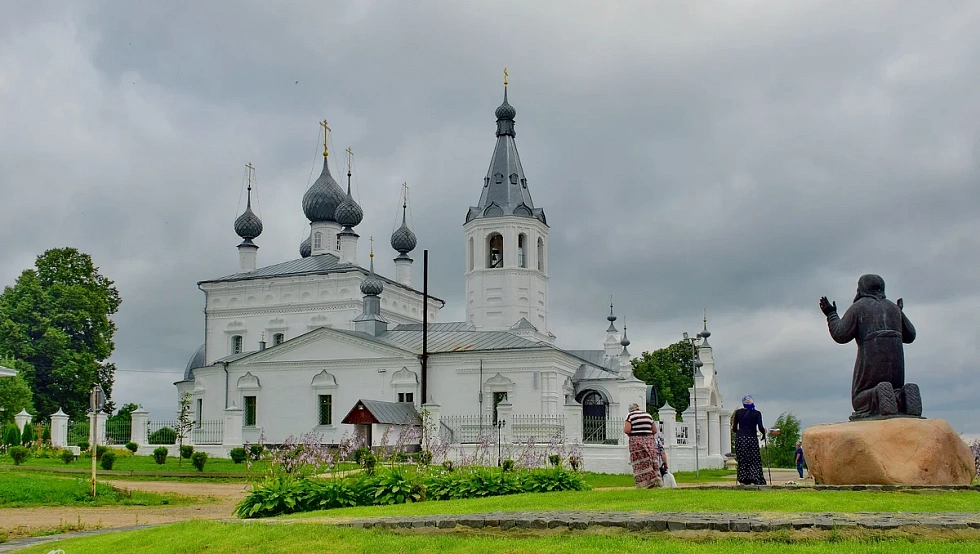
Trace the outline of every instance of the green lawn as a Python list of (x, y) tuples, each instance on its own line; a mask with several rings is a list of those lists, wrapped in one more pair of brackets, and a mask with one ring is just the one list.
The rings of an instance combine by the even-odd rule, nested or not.
[(76, 477), (66, 477), (47, 475), (31, 475), (4, 470), (0, 470), (0, 507), (9, 508), (39, 506), (104, 505), (135, 505), (150, 506), (183, 503), (193, 500), (177, 495), (163, 495), (137, 491), (122, 492), (107, 484), (97, 482), (97, 496), (93, 499), (90, 494), (91, 490), (89, 480)]
[(499, 511), (507, 512), (520, 511), (571, 510), (717, 512), (860, 512), (865, 511), (888, 512), (919, 512), (976, 511), (980, 505), (980, 494), (974, 491), (918, 492), (840, 491), (818, 491), (810, 489), (754, 491), (719, 488), (715, 489), (640, 489), (527, 494), (462, 500), (436, 501), (386, 506), (368, 506), (293, 514), (289, 518), (327, 517), (332, 518), (371, 517), (410, 515), (452, 514)]
[[(673, 474), (678, 483), (692, 483), (727, 482), (735, 484), (734, 480), (725, 477), (735, 475), (735, 471), (720, 469), (700, 470), (700, 477), (694, 472), (677, 472)], [(634, 480), (632, 474), (606, 474), (585, 472), (581, 474), (587, 483), (594, 488), (625, 487), (634, 487)]]
[[(151, 455), (135, 455), (133, 456), (117, 456), (113, 471), (126, 472), (198, 473), (189, 460), (183, 460), (179, 467), (177, 457), (169, 456), (164, 465), (157, 464)], [(59, 458), (43, 458), (31, 457), (24, 461), (20, 466), (31, 467), (71, 468), (83, 470), (90, 469), (91, 458), (82, 456), (72, 463), (66, 464)], [(235, 464), (231, 459), (223, 458), (209, 458), (205, 466), (205, 473), (212, 474), (239, 474), (243, 476), (248, 472), (245, 464)], [(268, 470), (268, 462), (264, 461), (253, 462), (250, 472), (254, 474), (261, 474)], [(8, 455), (0, 455), (0, 466), (13, 466), (13, 460)]]
[(874, 537), (863, 540), (830, 536), (831, 540), (795, 539), (770, 535), (754, 539), (732, 538), (717, 540), (686, 540), (664, 535), (635, 535), (620, 533), (601, 534), (585, 532), (550, 534), (541, 536), (513, 535), (496, 536), (476, 533), (426, 534), (408, 534), (371, 530), (342, 529), (313, 524), (275, 525), (194, 521), (139, 531), (115, 533), (43, 544), (22, 552), (43, 554), (59, 549), (72, 554), (99, 554), (137, 551), (149, 554), (195, 553), (205, 551), (216, 554), (245, 552), (266, 554), (304, 552), (480, 553), (495, 554), (509, 552), (557, 553), (666, 552), (685, 554), (726, 554), (746, 552), (762, 554), (782, 554), (789, 552), (812, 554), (873, 553), (883, 554), (970, 553), (980, 551), (980, 540), (953, 541)]

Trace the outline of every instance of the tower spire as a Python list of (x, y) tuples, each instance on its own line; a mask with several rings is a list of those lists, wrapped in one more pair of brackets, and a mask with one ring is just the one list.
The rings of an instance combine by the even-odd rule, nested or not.
[(253, 271), (256, 267), (256, 259), (258, 247), (251, 241), (260, 235), (263, 229), (262, 221), (253, 211), (251, 205), (251, 196), (254, 168), (250, 162), (246, 166), (247, 194), (247, 203), (246, 208), (242, 214), (235, 219), (234, 228), (237, 235), (243, 239), (242, 243), (238, 245), (239, 253), (239, 269), (244, 272)]
[(247, 206), (250, 207), (250, 203), (252, 187), (252, 181), (254, 170), (254, 168), (250, 162), (246, 164), (247, 172)]
[(606, 318), (609, 322), (609, 326), (606, 331), (608, 333), (615, 333), (618, 331), (615, 327), (614, 321), (615, 322), (617, 318), (614, 314), (613, 309), (613, 297), (614, 296), (610, 295), (610, 314)]
[(707, 319), (706, 318), (706, 309), (703, 309), (703, 324), (704, 326), (700, 336), (703, 340), (700, 346), (702, 348), (711, 348), (707, 340), (711, 333), (707, 330), (706, 323)]

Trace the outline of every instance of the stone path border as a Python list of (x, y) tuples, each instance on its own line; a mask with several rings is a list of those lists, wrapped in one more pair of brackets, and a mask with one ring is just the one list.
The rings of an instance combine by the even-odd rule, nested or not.
[(4, 554), (39, 545), (56, 541), (98, 535), (117, 532), (138, 530), (156, 527), (164, 524), (158, 524), (154, 525), (138, 525), (122, 527), (106, 528), (52, 535), (11, 540), (0, 544), (0, 554)]
[[(497, 528), (504, 531), (514, 529), (551, 529), (558, 528), (578, 530), (594, 527), (618, 527), (633, 531), (660, 531), (709, 530), (731, 532), (767, 532), (781, 530), (817, 529), (822, 530), (857, 528), (884, 530), (913, 526), (941, 529), (980, 529), (980, 512), (904, 513), (886, 512), (741, 514), (717, 512), (615, 512), (559, 511), (555, 512), (501, 512), (449, 515), (409, 516), (356, 519), (336, 522), (313, 520), (324, 524), (363, 529), (405, 529), (431, 527), (440, 529), (469, 528)], [(303, 520), (292, 520), (297, 523)]]

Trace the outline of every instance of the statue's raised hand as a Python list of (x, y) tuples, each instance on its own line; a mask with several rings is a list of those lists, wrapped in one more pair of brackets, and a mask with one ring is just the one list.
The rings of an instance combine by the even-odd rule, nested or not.
[(828, 316), (832, 313), (837, 313), (836, 302), (831, 303), (827, 297), (821, 297), (819, 303), (820, 308), (823, 313)]
[(901, 298), (899, 298), (896, 303), (900, 310), (903, 310), (903, 299)]

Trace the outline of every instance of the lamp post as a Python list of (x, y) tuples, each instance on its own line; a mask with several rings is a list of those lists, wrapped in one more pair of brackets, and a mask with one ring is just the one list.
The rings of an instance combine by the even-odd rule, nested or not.
[(104, 408), (105, 402), (105, 396), (104, 389), (97, 382), (93, 387), (90, 393), (90, 410), (92, 414), (91, 425), (91, 434), (90, 451), (92, 463), (91, 468), (91, 497), (96, 497), (96, 471), (98, 424), (98, 414)]
[(702, 333), (698, 333), (695, 337), (690, 337), (686, 331), (683, 335), (684, 340), (691, 344), (692, 352), (692, 376), (694, 387), (694, 399), (693, 403), (694, 407), (694, 432), (695, 460), (696, 476), (699, 477), (699, 451), (700, 449), (698, 427), (698, 413), (697, 398), (698, 394), (697, 377), (703, 364), (698, 353), (697, 343), (704, 337)]
[(498, 466), (502, 466), (502, 462), (501, 458), (502, 452), (501, 440), (502, 436), (502, 429), (506, 424), (506, 420), (500, 419), (493, 423), (493, 427), (497, 430), (498, 454)]

